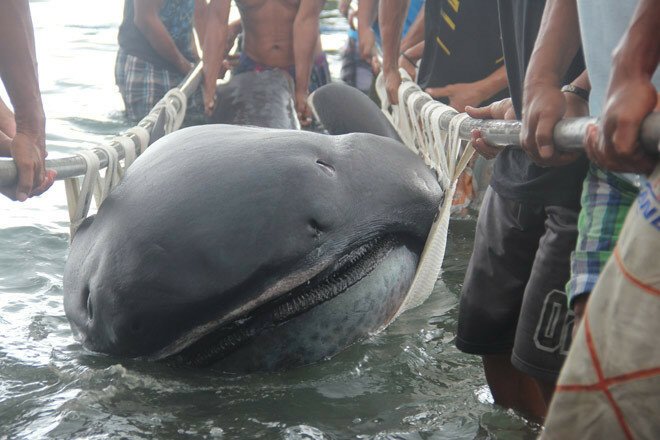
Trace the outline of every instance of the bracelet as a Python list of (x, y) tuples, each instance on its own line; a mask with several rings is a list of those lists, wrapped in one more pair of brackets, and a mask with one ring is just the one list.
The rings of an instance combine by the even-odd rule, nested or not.
[(576, 95), (582, 99), (587, 102), (589, 102), (589, 94), (591, 93), (587, 90), (583, 88), (570, 84), (566, 85), (564, 85), (561, 89), (562, 92), (572, 93)]
[(403, 52), (399, 55), (402, 57), (407, 60), (410, 64), (416, 67), (418, 67), (417, 66), (416, 62), (411, 59), (410, 57), (405, 54), (405, 52)]

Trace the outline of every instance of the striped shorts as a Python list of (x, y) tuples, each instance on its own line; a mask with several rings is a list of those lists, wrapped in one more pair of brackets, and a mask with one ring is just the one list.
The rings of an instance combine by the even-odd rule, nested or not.
[[(115, 67), (115, 80), (123, 99), (128, 119), (133, 122), (137, 122), (144, 118), (159, 100), (171, 89), (179, 85), (183, 78), (179, 73), (163, 68), (158, 67), (153, 64), (131, 55), (120, 49), (118, 52)], [(203, 109), (203, 100), (199, 90), (188, 103), (188, 112), (202, 113)]]

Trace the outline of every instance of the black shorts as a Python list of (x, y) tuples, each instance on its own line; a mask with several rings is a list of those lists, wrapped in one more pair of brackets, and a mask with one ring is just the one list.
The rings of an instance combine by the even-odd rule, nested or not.
[(475, 237), (474, 250), (469, 263), (461, 295), (456, 346), (462, 351), (480, 355), (512, 353), (512, 363), (518, 369), (540, 380), (555, 382), (568, 350), (572, 330), (573, 314), (568, 308), (564, 290), (570, 274), (570, 254), (576, 247), (578, 210), (557, 206), (547, 206), (517, 202), (503, 198), (489, 187), (479, 214)]

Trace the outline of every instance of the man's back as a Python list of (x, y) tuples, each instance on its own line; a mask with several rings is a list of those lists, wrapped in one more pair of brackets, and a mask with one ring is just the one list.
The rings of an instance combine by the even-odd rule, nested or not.
[(250, 58), (257, 62), (268, 66), (286, 68), (294, 64), (293, 39), (293, 23), (302, 0), (237, 0), (237, 5), (240, 11), (244, 32), (244, 50)]

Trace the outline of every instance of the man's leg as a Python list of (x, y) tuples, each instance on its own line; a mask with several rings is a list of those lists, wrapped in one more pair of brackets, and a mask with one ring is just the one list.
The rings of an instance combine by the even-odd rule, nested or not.
[(563, 290), (570, 273), (570, 255), (575, 247), (577, 236), (577, 209), (549, 205), (546, 209), (547, 219), (545, 225), (545, 232), (539, 243), (531, 275), (524, 294), (512, 357), (512, 364), (518, 369), (536, 380), (544, 397), (545, 403), (549, 404), (557, 377), (569, 348), (573, 319), (573, 315), (568, 308), (566, 295)]
[(545, 213), (542, 207), (522, 204), (502, 198), (488, 187), (481, 209), (476, 229), (474, 250), (468, 268), (461, 296), (456, 347), (465, 352), (482, 355), (486, 378), (496, 403), (538, 417), (545, 412), (545, 404), (539, 389), (532, 379), (516, 370), (511, 363), (511, 356), (523, 295), (532, 270), (532, 266), (540, 238), (544, 232)]
[(546, 395), (547, 389), (541, 389), (538, 382), (528, 375), (513, 367), (511, 360), (511, 353), (496, 355), (486, 355), (482, 358), (487, 381), (495, 402), (504, 407), (514, 409), (536, 420), (542, 420), (547, 410), (547, 400)]

